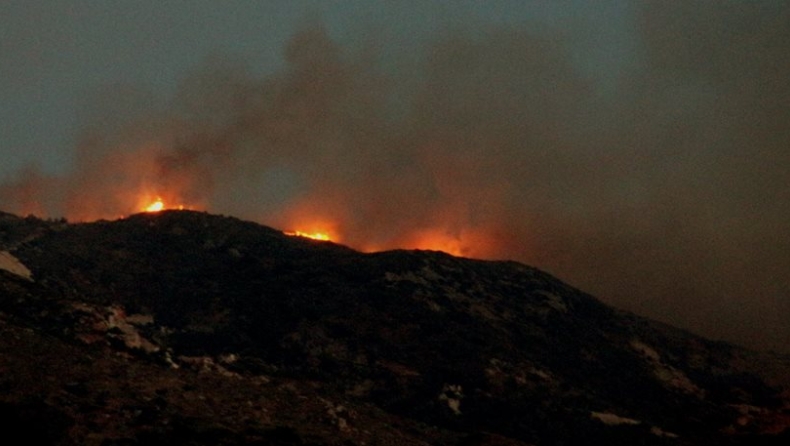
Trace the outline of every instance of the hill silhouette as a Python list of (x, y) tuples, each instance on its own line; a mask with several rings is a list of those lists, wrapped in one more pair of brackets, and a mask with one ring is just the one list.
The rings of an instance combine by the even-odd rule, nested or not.
[(0, 214), (0, 250), (30, 271), (30, 278), (9, 267), (0, 268), (0, 422), (8, 432), (49, 444), (345, 444), (571, 445), (608, 444), (786, 444), (790, 422), (787, 386), (789, 359), (716, 342), (616, 309), (542, 271), (516, 262), (474, 260), (431, 251), (390, 251), (364, 254), (335, 243), (291, 236), (255, 223), (193, 211), (165, 211), (133, 215), (124, 219), (75, 224)]

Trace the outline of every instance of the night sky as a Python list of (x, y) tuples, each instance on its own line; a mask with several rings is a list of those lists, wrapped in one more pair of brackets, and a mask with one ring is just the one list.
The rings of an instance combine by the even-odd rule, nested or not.
[(614, 305), (712, 337), (762, 349), (790, 351), (790, 37), (790, 3), (783, 1), (687, 0), (555, 1), (64, 1), (9, 1), (0, 3), (0, 210), (80, 221), (129, 215), (159, 196), (169, 204), (233, 215), (283, 229), (328, 232), (339, 242), (367, 251), (400, 247), (438, 249), (471, 257), (518, 260), (542, 268)]

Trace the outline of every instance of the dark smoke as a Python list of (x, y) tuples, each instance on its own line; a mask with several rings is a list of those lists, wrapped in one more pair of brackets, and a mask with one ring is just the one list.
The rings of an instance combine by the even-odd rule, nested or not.
[(478, 30), (474, 35), (448, 33), (425, 47), (419, 66), (384, 63), (374, 46), (349, 50), (332, 41), (319, 25), (298, 32), (284, 50), (286, 69), (262, 80), (232, 58), (212, 59), (186, 79), (167, 107), (117, 107), (140, 99), (123, 88), (99, 103), (95, 119), (86, 125), (71, 176), (51, 179), (33, 172), (0, 187), (0, 199), (13, 211), (81, 219), (112, 218), (138, 211), (143, 195), (251, 219), (283, 229), (329, 229), (341, 242), (366, 250), (400, 247), (432, 247), (483, 258), (512, 258), (544, 268), (615, 305), (708, 335), (762, 348), (788, 351), (790, 328), (790, 10), (780, 2), (645, 1), (641, 12), (637, 60), (623, 73), (617, 90), (605, 94), (573, 65), (569, 44), (574, 35), (513, 29)]

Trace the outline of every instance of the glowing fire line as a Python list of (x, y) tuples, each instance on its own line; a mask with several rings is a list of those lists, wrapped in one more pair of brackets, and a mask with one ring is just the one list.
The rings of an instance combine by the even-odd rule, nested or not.
[(313, 233), (309, 233), (298, 231), (284, 231), (283, 234), (291, 236), (303, 237), (323, 241), (331, 241), (329, 234), (317, 232)]
[(167, 206), (164, 201), (161, 197), (157, 197), (156, 200), (145, 206), (141, 209), (143, 212), (154, 213), (162, 211), (168, 209), (176, 209), (181, 210), (185, 209), (185, 205), (171, 206)]

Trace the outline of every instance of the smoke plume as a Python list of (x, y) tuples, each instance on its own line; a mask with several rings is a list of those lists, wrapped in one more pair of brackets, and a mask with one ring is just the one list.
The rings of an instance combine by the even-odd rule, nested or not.
[(568, 33), (493, 28), (469, 34), (447, 32), (423, 48), (419, 63), (398, 67), (373, 48), (346, 48), (333, 41), (319, 24), (305, 27), (283, 49), (285, 68), (270, 77), (255, 76), (241, 61), (213, 57), (186, 78), (175, 96), (150, 107), (118, 106), (142, 101), (133, 90), (117, 89), (102, 95), (77, 144), (73, 172), (63, 177), (46, 176), (33, 169), (0, 186), (0, 198), (9, 211), (84, 220), (115, 218), (139, 211), (145, 202), (160, 196), (168, 203), (238, 216), (283, 229), (330, 232), (337, 241), (362, 250), (401, 248), (439, 249), (466, 256), (514, 259), (543, 268), (612, 304), (711, 336), (757, 347), (787, 350), (790, 331), (790, 82), (790, 9), (765, 2), (645, 1), (640, 12), (636, 60), (620, 75), (617, 91), (603, 93), (573, 62)]

